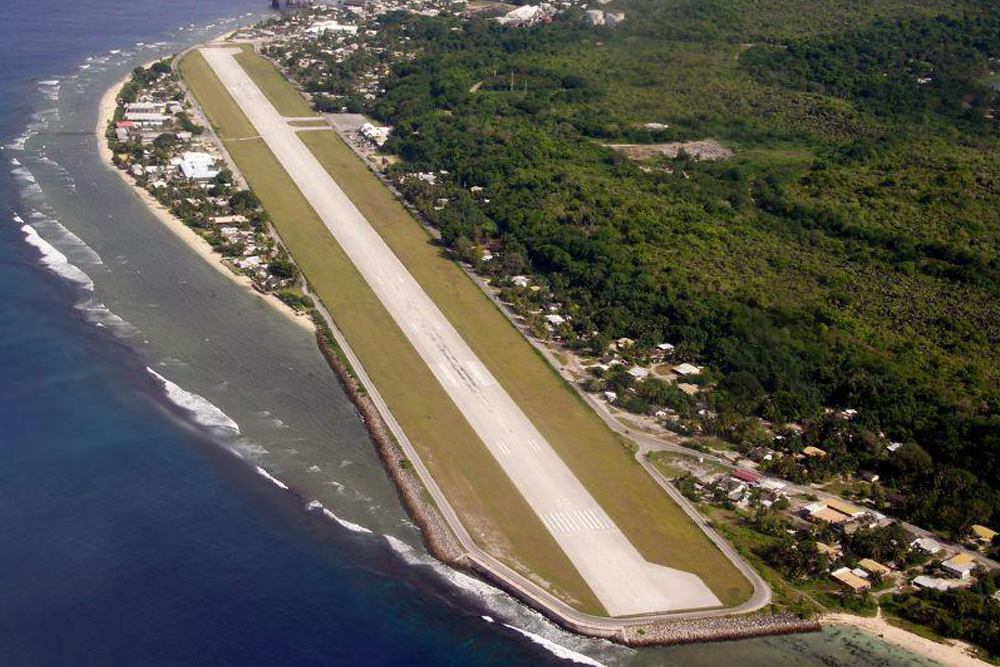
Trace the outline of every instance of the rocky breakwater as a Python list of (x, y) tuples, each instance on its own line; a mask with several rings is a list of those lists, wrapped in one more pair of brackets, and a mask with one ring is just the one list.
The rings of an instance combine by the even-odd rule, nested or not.
[(723, 641), (765, 636), (819, 631), (820, 627), (819, 621), (803, 619), (791, 613), (769, 615), (727, 616), (661, 622), (644, 626), (638, 625), (625, 627), (619, 641), (624, 644), (635, 647), (654, 645), (670, 645), (714, 641)]

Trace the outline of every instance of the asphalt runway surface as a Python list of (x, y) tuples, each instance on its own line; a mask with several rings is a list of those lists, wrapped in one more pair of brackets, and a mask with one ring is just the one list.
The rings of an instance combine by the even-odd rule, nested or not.
[(233, 47), (205, 47), (200, 52), (294, 182), (475, 431), (611, 615), (616, 616), (718, 607), (722, 603), (697, 575), (647, 562), (610, 518), (488, 370), (334, 180), (298, 137), (296, 129), (283, 118), (233, 57), (241, 51)]

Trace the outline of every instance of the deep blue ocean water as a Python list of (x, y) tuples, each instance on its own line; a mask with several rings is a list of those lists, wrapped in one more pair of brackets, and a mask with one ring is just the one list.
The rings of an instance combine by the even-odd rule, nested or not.
[[(861, 635), (837, 630), (809, 636), (637, 652), (568, 636), (499, 593), (430, 563), (375, 460), (362, 427), (306, 337), (206, 267), (139, 208), (124, 186), (96, 160), (92, 112), (105, 89), (129, 67), (220, 32), (223, 20), (265, 10), (265, 1), (37, 0), (5, 4), (0, 29), (0, 336), (0, 665), (538, 665), (577, 662), (649, 665), (878, 665), (920, 663)], [(183, 377), (239, 418), (245, 433), (269, 445), (267, 465), (295, 485), (323, 466), (340, 476), (311, 489), (338, 513), (374, 527), (372, 534), (348, 530), (303, 507), (305, 499), (267, 481), (225, 447), (225, 429), (209, 428), (169, 400), (146, 366)], [(79, 305), (91, 294), (67, 265), (51, 259), (47, 269), (37, 248), (24, 241), (26, 222), (87, 267), (99, 296), (140, 328)], [(560, 645), (544, 647), (510, 626), (535, 632)], [(94, 251), (67, 234), (56, 218), (92, 244)], [(242, 452), (265, 451), (244, 437)], [(250, 350), (256, 364), (239, 359), (240, 350)]]

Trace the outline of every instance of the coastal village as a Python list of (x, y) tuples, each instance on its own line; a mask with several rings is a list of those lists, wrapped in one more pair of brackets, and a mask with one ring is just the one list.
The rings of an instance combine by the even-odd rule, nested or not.
[[(878, 609), (912, 624), (931, 626), (934, 615), (951, 613), (957, 604), (975, 604), (1000, 616), (997, 527), (970, 522), (964, 535), (937, 536), (899, 521), (892, 514), (909, 500), (882, 483), (882, 471), (912, 460), (916, 446), (867, 429), (856, 421), (857, 410), (831, 408), (811, 424), (759, 419), (723, 420), (715, 398), (719, 378), (678, 343), (663, 340), (605, 339), (579, 320), (575, 306), (561, 302), (550, 286), (510, 249), (459, 242), (453, 246), (456, 259), (504, 308), (524, 333), (554, 355), (564, 376), (621, 423), (641, 433), (682, 447), (649, 452), (649, 460), (748, 558), (766, 572), (776, 592), (775, 608), (807, 615), (839, 609), (870, 616)], [(471, 203), (490, 204), (490, 192), (454, 182), (447, 171), (407, 171), (393, 151), (393, 128), (362, 115), (394, 66), (416, 55), (380, 29), (380, 17), (398, 11), (429, 16), (491, 16), (511, 30), (548, 20), (558, 12), (575, 11), (590, 25), (613, 29), (626, 15), (571, 2), (515, 7), (494, 3), (346, 1), (341, 7), (315, 5), (238, 32), (234, 39), (252, 42), (288, 75), (349, 144), (424, 224), (437, 233), (440, 218)], [(198, 121), (170, 65), (160, 63), (137, 71), (121, 96), (108, 138), (116, 165), (225, 257), (230, 268), (250, 278), (257, 290), (275, 293), (293, 307), (309, 307), (311, 301), (298, 288), (298, 271), (272, 232), (257, 197), (235, 178), (206, 124)], [(851, 443), (865, 441), (868, 454), (860, 457)]]
[(258, 292), (275, 294), (293, 308), (308, 307), (311, 301), (298, 288), (298, 271), (270, 228), (267, 215), (254, 194), (235, 178), (217, 144), (204, 125), (193, 119), (194, 113), (168, 61), (161, 61), (144, 68), (137, 68), (119, 96), (113, 122), (106, 133), (114, 164), (172, 214), (195, 232), (223, 256), (225, 264), (234, 272), (248, 277)]

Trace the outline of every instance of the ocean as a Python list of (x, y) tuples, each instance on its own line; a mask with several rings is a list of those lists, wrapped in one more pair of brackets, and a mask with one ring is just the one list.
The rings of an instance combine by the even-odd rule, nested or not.
[(0, 235), (0, 562), (0, 666), (98, 665), (730, 665), (919, 665), (928, 663), (860, 633), (838, 629), (802, 636), (636, 651), (567, 634), (494, 588), (439, 565), (426, 554), (368, 440), (361, 421), (317, 351), (311, 336), (207, 265), (156, 220), (122, 181), (99, 161), (94, 131), (98, 101), (105, 91), (132, 68), (261, 17), (269, 4), (261, 0), (195, 1), (40, 0), (7, 4), (0, 32)]

